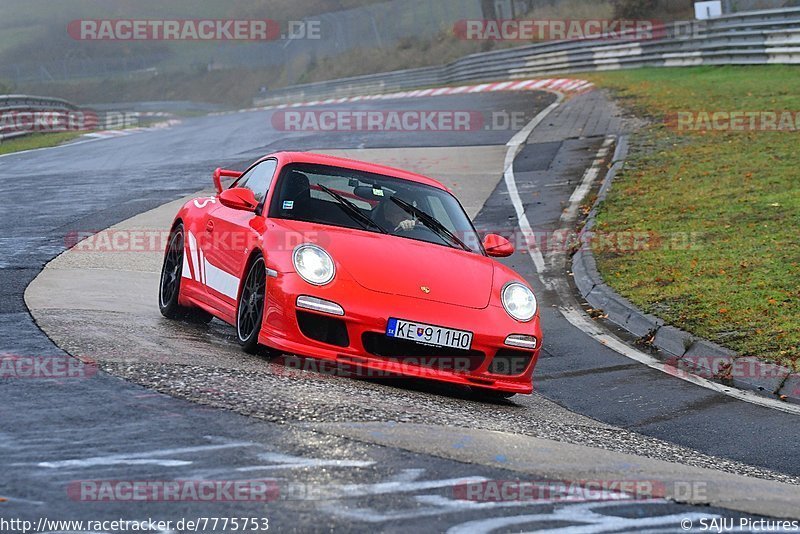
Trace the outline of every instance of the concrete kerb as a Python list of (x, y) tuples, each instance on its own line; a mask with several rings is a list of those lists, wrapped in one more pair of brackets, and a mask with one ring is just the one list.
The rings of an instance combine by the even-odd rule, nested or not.
[[(626, 330), (646, 344), (661, 350), (654, 355), (675, 365), (675, 373), (692, 373), (736, 388), (753, 391), (764, 396), (800, 404), (800, 373), (793, 373), (789, 368), (752, 357), (743, 356), (721, 346), (664, 323), (661, 319), (645, 313), (605, 284), (597, 268), (595, 257), (590, 246), (581, 246), (572, 258), (572, 271), (575, 284), (579, 292), (589, 305), (603, 312), (609, 320)], [(582, 235), (587, 234), (595, 227), (595, 220), (600, 203), (605, 200), (614, 179), (624, 166), (629, 149), (629, 138), (620, 135), (610, 167), (600, 187), (597, 198), (583, 226)]]

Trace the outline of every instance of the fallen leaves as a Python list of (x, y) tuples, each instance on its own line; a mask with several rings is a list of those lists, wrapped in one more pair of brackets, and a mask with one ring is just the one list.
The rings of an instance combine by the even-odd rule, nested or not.
[(588, 315), (594, 319), (606, 318), (609, 316), (603, 310), (599, 309), (592, 308), (588, 308), (587, 311)]

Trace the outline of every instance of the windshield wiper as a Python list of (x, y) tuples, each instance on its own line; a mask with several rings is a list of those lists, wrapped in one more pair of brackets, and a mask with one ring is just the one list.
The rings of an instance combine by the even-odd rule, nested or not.
[(377, 229), (380, 233), (388, 234), (389, 232), (362, 212), (357, 206), (339, 194), (333, 191), (327, 187), (321, 184), (316, 184), (320, 189), (336, 200), (345, 212), (354, 220), (360, 224), (364, 229), (368, 230), (370, 226)]
[(389, 199), (405, 211), (421, 220), (424, 224), (440, 237), (444, 238), (463, 249), (469, 252), (474, 252), (460, 239), (435, 218), (411, 204), (392, 195)]

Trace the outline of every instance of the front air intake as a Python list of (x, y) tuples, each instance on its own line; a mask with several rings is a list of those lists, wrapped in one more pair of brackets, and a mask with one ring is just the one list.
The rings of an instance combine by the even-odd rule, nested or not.
[(533, 356), (532, 352), (523, 351), (503, 348), (498, 351), (489, 366), (488, 371), (489, 373), (508, 376), (515, 376), (523, 374), (529, 365)]
[(349, 338), (345, 322), (340, 319), (309, 312), (301, 311), (297, 311), (297, 319), (299, 328), (303, 335), (313, 340), (340, 347), (345, 347), (349, 346)]

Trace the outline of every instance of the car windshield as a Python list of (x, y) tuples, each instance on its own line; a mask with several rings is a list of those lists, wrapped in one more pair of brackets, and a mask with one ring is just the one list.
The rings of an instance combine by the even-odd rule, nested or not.
[(298, 163), (288, 165), (282, 170), (269, 210), (270, 217), (303, 221), (355, 229), (368, 232), (383, 233), (483, 254), (478, 235), (460, 204), (450, 193), (432, 186), (383, 175), (324, 165)]

